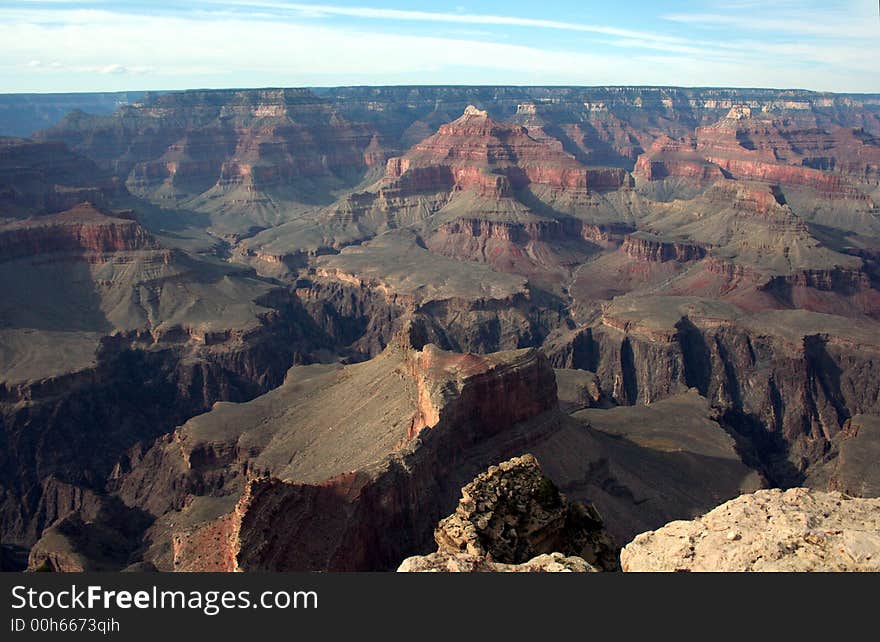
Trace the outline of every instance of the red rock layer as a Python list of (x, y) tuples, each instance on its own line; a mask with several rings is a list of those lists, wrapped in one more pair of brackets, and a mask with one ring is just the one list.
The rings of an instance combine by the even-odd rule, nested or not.
[(803, 167), (773, 164), (759, 161), (741, 160), (710, 156), (707, 160), (716, 164), (732, 176), (736, 178), (767, 181), (787, 185), (794, 185), (812, 188), (828, 196), (853, 200), (870, 201), (869, 197), (860, 191), (844, 176), (828, 173), (818, 170)]
[(14, 223), (0, 227), (0, 260), (10, 260), (15, 258), (59, 252), (106, 253), (150, 249), (158, 249), (158, 245), (151, 235), (135, 221), (106, 215), (89, 204), (82, 204), (64, 213)]
[(487, 113), (470, 106), (459, 119), (441, 126), (436, 134), (415, 145), (402, 157), (389, 160), (386, 169), (386, 179), (421, 190), (451, 189), (472, 190), (484, 194), (507, 196), (510, 188), (519, 189), (531, 184), (545, 185), (558, 189), (616, 189), (627, 182), (626, 171), (612, 168), (588, 170), (572, 156), (563, 151), (558, 141), (539, 140), (531, 136), (525, 127), (500, 123), (490, 118)]
[(661, 180), (673, 177), (681, 177), (707, 184), (724, 177), (720, 168), (709, 162), (697, 153), (695, 141), (691, 139), (681, 139), (675, 140), (667, 136), (661, 136), (651, 146), (648, 151), (638, 157), (633, 171), (634, 175), (648, 181)]
[(658, 138), (647, 152), (638, 158), (634, 173), (645, 180), (658, 180), (678, 176), (702, 182), (719, 178), (722, 174), (731, 177), (810, 187), (830, 197), (861, 200), (870, 200), (857, 186), (860, 181), (877, 185), (880, 180), (880, 141), (861, 130), (837, 126), (819, 127), (814, 118), (765, 118), (754, 116), (748, 107), (733, 107), (727, 117), (710, 126), (697, 128), (694, 139), (673, 140), (667, 137)]
[(744, 182), (733, 180), (723, 180), (715, 183), (707, 194), (709, 201), (713, 203), (731, 207), (736, 210), (765, 219), (774, 220), (778, 219), (784, 221), (788, 226), (794, 225), (806, 231), (806, 227), (802, 220), (796, 217), (789, 211), (783, 210), (780, 206), (785, 205), (785, 198), (778, 186)]

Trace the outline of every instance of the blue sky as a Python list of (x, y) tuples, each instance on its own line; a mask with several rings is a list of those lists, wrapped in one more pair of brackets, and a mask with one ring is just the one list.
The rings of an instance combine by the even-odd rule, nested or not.
[(0, 92), (49, 92), (279, 86), (378, 84), (526, 84), (793, 87), (819, 90), (880, 92), (880, 19), (877, 0), (709, 0), (495, 1), (479, 2), (453, 1), (333, 0), (289, 2), (285, 0), (92, 1), (74, 0), (0, 0)]

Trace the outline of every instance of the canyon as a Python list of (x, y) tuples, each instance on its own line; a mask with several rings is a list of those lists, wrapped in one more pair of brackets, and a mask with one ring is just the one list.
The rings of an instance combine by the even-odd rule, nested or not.
[[(438, 86), (184, 91), (42, 100), (71, 109), (48, 122), (32, 97), (3, 97), (10, 137), (0, 138), (0, 402), (0, 523), (4, 564), (17, 569), (206, 571), (395, 570), (408, 558), (408, 570), (525, 570), (519, 567), (615, 570), (619, 548), (646, 531), (665, 539), (664, 524), (697, 519), (740, 495), (802, 488), (869, 498), (880, 488), (873, 462), (880, 419), (880, 97), (785, 90)], [(511, 466), (535, 488), (543, 478), (576, 514), (602, 524), (602, 555), (557, 539), (505, 557), (437, 534), (445, 516), (480, 520), (457, 502)]]

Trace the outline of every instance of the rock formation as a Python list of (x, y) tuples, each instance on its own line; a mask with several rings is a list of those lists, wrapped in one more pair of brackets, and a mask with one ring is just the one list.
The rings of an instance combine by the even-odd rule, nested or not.
[[(617, 172), (617, 180), (603, 179), (600, 174), (594, 176), (572, 156), (564, 152), (559, 141), (537, 140), (531, 137), (526, 128), (499, 123), (490, 117), (487, 111), (468, 105), (461, 117), (451, 123), (441, 126), (436, 134), (412, 147), (404, 156), (389, 160), (385, 176), (412, 190), (427, 190), (446, 189), (473, 190), (484, 196), (504, 196), (529, 184), (541, 184), (560, 189), (586, 189), (592, 185), (612, 189), (620, 186), (625, 180), (625, 172)], [(442, 177), (445, 182), (438, 183), (430, 182)]]
[(125, 213), (104, 213), (87, 201), (61, 213), (16, 221), (0, 226), (0, 261), (4, 261), (55, 253), (80, 253), (102, 255), (110, 253), (160, 249), (158, 243), (136, 220), (125, 218)]
[[(368, 362), (349, 366), (308, 366), (291, 369), (283, 386), (247, 404), (221, 406), (179, 428), (170, 438), (159, 441), (121, 481), (119, 493), (128, 502), (161, 517), (151, 536), (152, 548), (146, 557), (160, 568), (183, 570), (349, 570), (390, 568), (429, 539), (434, 523), (453, 506), (457, 490), (469, 476), (488, 465), (485, 458), (508, 454), (556, 429), (563, 417), (557, 409), (553, 373), (544, 356), (532, 350), (482, 356), (446, 353), (429, 345), (418, 351), (406, 345), (412, 340), (402, 336), (380, 356)], [(266, 540), (266, 528), (278, 536)], [(351, 404), (352, 397), (360, 397), (363, 403)]]
[(147, 94), (141, 102), (125, 106), (113, 115), (95, 116), (76, 111), (55, 127), (41, 133), (43, 139), (61, 140), (125, 180), (131, 192), (160, 204), (197, 209), (211, 215), (218, 232), (233, 234), (245, 232), (251, 227), (281, 222), (285, 209), (330, 202), (332, 191), (358, 184), (373, 165), (381, 164), (385, 158), (372, 129), (340, 118), (331, 105), (303, 89), (246, 91), (197, 91), (178, 93)]
[(725, 117), (711, 125), (697, 128), (693, 136), (675, 140), (668, 137), (657, 138), (646, 153), (637, 160), (635, 171), (638, 176), (651, 182), (675, 177), (701, 182), (718, 179), (722, 176), (767, 181), (784, 185), (809, 187), (828, 197), (862, 200), (868, 197), (856, 187), (858, 183), (865, 181), (876, 183), (880, 166), (880, 144), (876, 138), (860, 129), (832, 124), (822, 126), (811, 116), (774, 118), (753, 113), (747, 106), (734, 106)]
[(486, 556), (463, 553), (436, 552), (425, 556), (415, 556), (405, 559), (397, 572), (513, 572), (599, 572), (596, 568), (587, 563), (583, 558), (572, 556), (567, 557), (559, 553), (542, 554), (520, 564), (507, 564), (490, 561)]
[(617, 553), (614, 543), (604, 530), (601, 518), (595, 509), (569, 501), (543, 472), (533, 455), (525, 455), (491, 467), (462, 489), (462, 496), (454, 513), (440, 521), (434, 532), (438, 550), (425, 558), (409, 558), (402, 563), (400, 570), (413, 570), (448, 565), (452, 559), (457, 564), (473, 564), (477, 570), (493, 570), (495, 564), (516, 564), (541, 568), (549, 562), (546, 557), (538, 561), (538, 556), (556, 555), (563, 566), (575, 567), (576, 561), (565, 562), (566, 556), (586, 560), (586, 570), (595, 567), (613, 571), (617, 566)]
[(621, 563), (624, 571), (714, 571), (740, 572), (751, 571), (880, 571), (880, 499), (857, 499), (838, 493), (824, 493), (801, 488), (786, 490), (764, 490), (729, 501), (692, 522), (673, 522), (656, 531), (641, 534), (621, 551)]

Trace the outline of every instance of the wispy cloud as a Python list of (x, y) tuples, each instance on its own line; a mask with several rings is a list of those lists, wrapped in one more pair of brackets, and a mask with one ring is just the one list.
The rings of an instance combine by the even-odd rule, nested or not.
[(683, 42), (682, 38), (674, 36), (656, 33), (630, 30), (611, 26), (558, 21), (535, 18), (478, 14), (463, 12), (434, 12), (366, 7), (351, 7), (280, 2), (274, 2), (270, 0), (194, 0), (195, 4), (247, 8), (259, 8), (295, 12), (313, 17), (330, 16), (340, 16), (374, 20), (384, 20), (451, 23), (473, 25), (493, 25), (571, 31), (666, 42)]
[(842, 40), (859, 38), (880, 40), (880, 14), (877, 3), (872, 0), (830, 0), (823, 2), (799, 0), (778, 0), (771, 4), (744, 0), (740, 2), (726, 2), (714, 4), (708, 12), (674, 13), (663, 16), (667, 21), (716, 29), (728, 29), (733, 28), (746, 32), (754, 31), (767, 32), (781, 36), (833, 38)]
[(669, 21), (723, 28), (734, 27), (745, 30), (756, 30), (781, 34), (795, 34), (803, 36), (817, 36), (841, 38), (880, 38), (880, 25), (861, 20), (841, 19), (825, 15), (820, 19), (804, 19), (800, 13), (789, 17), (765, 18), (758, 18), (751, 16), (716, 14), (672, 14), (664, 17)]

